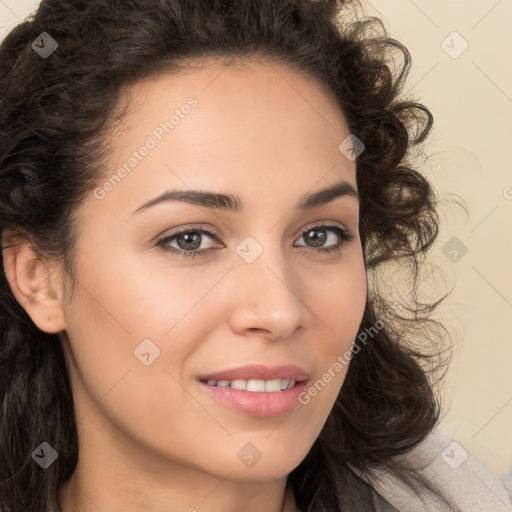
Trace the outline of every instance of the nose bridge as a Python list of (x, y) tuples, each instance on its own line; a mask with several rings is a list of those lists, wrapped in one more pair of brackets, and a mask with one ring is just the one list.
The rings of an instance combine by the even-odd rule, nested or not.
[(287, 254), (283, 253), (282, 244), (272, 234), (267, 233), (258, 237), (262, 244), (254, 237), (248, 236), (236, 247), (237, 259), (234, 279), (236, 283), (235, 300), (235, 313), (233, 319), (238, 329), (249, 328), (259, 328), (267, 330), (280, 337), (289, 334), (305, 321), (304, 316), (305, 310), (300, 288), (300, 283), (293, 271), (293, 267), (287, 259)]

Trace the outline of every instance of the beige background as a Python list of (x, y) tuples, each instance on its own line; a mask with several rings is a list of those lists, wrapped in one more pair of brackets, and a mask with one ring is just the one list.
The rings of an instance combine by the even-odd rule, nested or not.
[[(367, 14), (381, 17), (391, 36), (405, 44), (411, 53), (413, 64), (405, 94), (412, 90), (413, 97), (427, 106), (435, 116), (434, 129), (426, 149), (430, 157), (422, 171), (435, 182), (442, 205), (443, 227), (432, 257), (445, 274), (445, 285), (437, 278), (432, 280), (433, 290), (454, 289), (436, 318), (444, 322), (456, 344), (454, 358), (446, 378), (443, 390), (446, 402), (443, 430), (456, 439), (460, 445), (477, 453), (499, 472), (512, 465), (512, 441), (510, 433), (512, 422), (512, 340), (510, 322), (512, 318), (512, 170), (509, 152), (512, 133), (512, 30), (512, 0), (373, 0), (363, 3)], [(28, 0), (0, 0), (0, 37), (33, 10), (38, 3)], [(470, 214), (453, 204), (452, 200), (463, 200)]]
[[(512, 2), (508, 0), (373, 0), (364, 4), (368, 14), (380, 16), (391, 35), (406, 45), (411, 53), (413, 63), (406, 92), (414, 88), (414, 98), (428, 106), (436, 119), (427, 152), (430, 156), (425, 172), (436, 183), (439, 196), (444, 201), (442, 230), (433, 253), (436, 261), (445, 272), (448, 289), (454, 288), (437, 317), (445, 323), (457, 344), (444, 387), (447, 412), (441, 427), (463, 446), (485, 457), (498, 471), (512, 465), (512, 330), (510, 326), (512, 315), (512, 172), (510, 153), (512, 130), (512, 34)], [(465, 255), (450, 253), (452, 246), (448, 245), (445, 254), (442, 248), (455, 236), (468, 248)], [(449, 201), (464, 200), (469, 214)], [(458, 57), (465, 44), (454, 31), (470, 46)]]

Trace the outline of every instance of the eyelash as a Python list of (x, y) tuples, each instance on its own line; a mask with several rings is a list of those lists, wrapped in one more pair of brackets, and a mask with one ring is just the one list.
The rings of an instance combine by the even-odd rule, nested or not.
[[(199, 233), (212, 237), (214, 240), (219, 241), (218, 237), (211, 232), (200, 228), (183, 228), (159, 240), (156, 245), (166, 252), (175, 254), (181, 257), (192, 258), (205, 256), (207, 252), (213, 249), (206, 249), (190, 251), (167, 247), (166, 244), (184, 234), (193, 233)], [(320, 225), (307, 228), (301, 232), (300, 239), (309, 232), (315, 230), (323, 230), (335, 232), (340, 239), (340, 242), (333, 246), (317, 248), (317, 249), (304, 246), (308, 252), (324, 254), (329, 253), (339, 253), (345, 244), (354, 240), (355, 236), (348, 229), (333, 225)]]

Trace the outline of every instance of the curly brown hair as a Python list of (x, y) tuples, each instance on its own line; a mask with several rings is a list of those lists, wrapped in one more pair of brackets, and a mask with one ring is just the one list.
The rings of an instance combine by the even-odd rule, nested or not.
[[(425, 141), (434, 121), (429, 109), (417, 102), (399, 98), (411, 64), (409, 51), (389, 35), (379, 18), (358, 16), (358, 0), (73, 0), (43, 0), (35, 13), (11, 30), (0, 45), (0, 232), (14, 231), (30, 239), (40, 253), (61, 258), (71, 280), (74, 273), (74, 251), (79, 225), (74, 215), (79, 204), (102, 180), (110, 130), (123, 117), (118, 108), (122, 90), (147, 77), (177, 72), (192, 60), (207, 57), (235, 58), (256, 57), (287, 64), (319, 81), (329, 89), (345, 115), (351, 133), (363, 142), (366, 150), (357, 157), (357, 183), (360, 196), (360, 233), (367, 272), (375, 271), (387, 262), (409, 263), (413, 296), (418, 288), (417, 276), (423, 259), (437, 237), (439, 221), (434, 190), (428, 180), (411, 166), (411, 149)], [(448, 360), (438, 345), (447, 339), (446, 330), (429, 316), (442, 299), (433, 304), (403, 305), (409, 315), (397, 316), (372, 335), (372, 339), (351, 362), (343, 387), (322, 431), (302, 463), (289, 474), (288, 483), (301, 510), (375, 511), (371, 493), (357, 473), (380, 467), (405, 481), (414, 491), (440, 492), (401, 457), (425, 439), (439, 421), (442, 406), (435, 387)], [(14, 296), (3, 272), (0, 277), (0, 509), (4, 512), (59, 510), (58, 491), (74, 472), (78, 456), (78, 442), (70, 380), (59, 335), (40, 331)], [(391, 303), (371, 279), (360, 332), (371, 329)], [(43, 438), (58, 450), (58, 459), (43, 473), (33, 464), (31, 453)], [(43, 32), (48, 32), (60, 45), (49, 58), (41, 58), (30, 45)], [(393, 71), (388, 59), (395, 50), (401, 53), (404, 61), (399, 73)], [(428, 343), (421, 345), (420, 329)]]

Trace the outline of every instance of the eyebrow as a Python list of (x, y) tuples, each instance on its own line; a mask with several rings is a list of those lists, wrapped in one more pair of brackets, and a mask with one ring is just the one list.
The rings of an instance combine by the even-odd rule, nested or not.
[[(156, 197), (144, 203), (135, 210), (133, 214), (139, 213), (159, 203), (171, 201), (179, 201), (202, 207), (237, 212), (237, 213), (245, 211), (244, 205), (238, 196), (227, 194), (209, 192), (193, 190), (168, 190)], [(315, 207), (326, 204), (340, 197), (351, 197), (359, 201), (359, 195), (355, 188), (345, 180), (341, 180), (319, 191), (303, 195), (296, 204), (295, 208), (302, 211), (309, 210)]]

